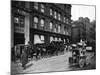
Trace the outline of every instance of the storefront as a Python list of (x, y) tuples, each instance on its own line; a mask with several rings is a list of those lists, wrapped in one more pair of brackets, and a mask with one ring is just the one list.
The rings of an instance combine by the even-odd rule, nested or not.
[(63, 43), (68, 43), (69, 41), (69, 37), (65, 35), (55, 33), (51, 32), (43, 31), (44, 30), (39, 30), (31, 28), (30, 31), (30, 40), (33, 44), (42, 43), (48, 44), (52, 42), (53, 41), (63, 41)]

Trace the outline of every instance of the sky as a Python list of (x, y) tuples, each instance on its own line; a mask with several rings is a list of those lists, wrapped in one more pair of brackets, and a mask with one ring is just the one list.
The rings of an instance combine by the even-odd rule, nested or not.
[(95, 20), (95, 6), (91, 6), (83, 5), (72, 5), (72, 11), (71, 9), (72, 14), (71, 12), (72, 16), (71, 19), (75, 21), (76, 19), (77, 21), (79, 17), (87, 17), (91, 20), (89, 21)]

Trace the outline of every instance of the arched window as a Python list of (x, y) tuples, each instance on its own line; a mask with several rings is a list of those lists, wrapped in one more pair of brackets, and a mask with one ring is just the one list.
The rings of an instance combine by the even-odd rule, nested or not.
[(39, 5), (41, 6), (41, 12), (44, 13), (45, 12), (45, 8), (44, 4)]
[(62, 14), (58, 13), (58, 20), (61, 20), (61, 15)]
[(57, 41), (57, 37), (55, 37), (55, 41)]
[(53, 23), (51, 21), (50, 24), (50, 30), (52, 30)]
[(34, 19), (34, 28), (37, 28), (38, 22), (38, 17), (35, 16)]
[(44, 19), (41, 19), (40, 21), (41, 27), (44, 27), (44, 22), (45, 24)]
[(54, 31), (55, 32), (57, 32), (57, 24), (55, 24)]
[(63, 34), (66, 34), (66, 27), (64, 27), (64, 31)]
[(24, 20), (25, 20), (24, 16), (20, 16), (16, 15), (14, 17), (14, 26), (20, 27), (24, 27)]
[(57, 17), (57, 12), (55, 10), (54, 15), (55, 20)]
[(50, 43), (54, 40), (52, 36), (50, 38)]
[(50, 8), (50, 13), (51, 17), (53, 14), (53, 10), (54, 9)]
[(58, 33), (60, 33), (61, 27), (61, 25), (58, 25)]
[(14, 23), (19, 23), (19, 18), (18, 17), (14, 17)]
[(65, 15), (64, 18), (64, 24), (66, 20), (66, 19)]
[(24, 19), (25, 20), (24, 16), (20, 16), (20, 27), (24, 27), (24, 21), (25, 23)]
[(38, 17), (34, 17), (34, 22), (37, 23), (38, 23)]
[(37, 11), (38, 9), (38, 3), (36, 1), (34, 4), (34, 7)]
[(66, 24), (70, 23), (69, 22), (68, 17), (66, 20)]
[(57, 39), (60, 41), (61, 41), (61, 38)]

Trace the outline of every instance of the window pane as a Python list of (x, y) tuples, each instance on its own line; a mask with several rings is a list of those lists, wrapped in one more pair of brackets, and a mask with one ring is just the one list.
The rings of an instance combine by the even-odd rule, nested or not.
[(20, 18), (20, 27), (24, 27), (24, 17), (22, 15)]
[(50, 9), (50, 15), (53, 15), (53, 11), (54, 10)]
[(34, 8), (37, 9), (38, 9), (38, 3), (36, 1), (34, 4)]
[(40, 21), (42, 28), (44, 25), (44, 19), (40, 19), (42, 20)]
[(57, 32), (57, 23), (54, 28), (54, 32)]
[(44, 41), (44, 36), (43, 35), (39, 36), (41, 37), (41, 41)]
[(64, 18), (64, 24), (65, 22), (65, 16)]
[(66, 23), (68, 24), (68, 19), (66, 19)]
[(14, 26), (19, 26), (20, 22), (19, 20), (19, 16), (15, 15), (14, 18)]
[(50, 44), (53, 40), (53, 37), (51, 35), (50, 40)]
[(50, 29), (52, 29), (52, 27), (53, 23), (51, 21), (50, 23)]
[(14, 23), (19, 23), (19, 18), (17, 17), (14, 18)]
[(62, 14), (58, 13), (58, 20), (61, 20), (61, 15)]
[(41, 4), (41, 12), (44, 12), (44, 8), (45, 8), (43, 4)]
[(34, 17), (34, 22), (37, 23), (38, 23), (38, 17)]
[(42, 18), (41, 20), (41, 24), (44, 24), (44, 20)]
[(57, 37), (55, 37), (55, 41), (57, 41)]
[(60, 33), (60, 24), (58, 27), (58, 33)]
[(57, 18), (57, 12), (55, 10), (54, 14), (54, 18)]
[(61, 38), (59, 38), (59, 41), (61, 41)]
[(35, 34), (37, 35), (34, 35), (34, 44), (40, 43), (40, 40), (39, 35)]
[(44, 37), (45, 36), (41, 35), (36, 34), (35, 36), (34, 34), (34, 44), (40, 43), (44, 43)]

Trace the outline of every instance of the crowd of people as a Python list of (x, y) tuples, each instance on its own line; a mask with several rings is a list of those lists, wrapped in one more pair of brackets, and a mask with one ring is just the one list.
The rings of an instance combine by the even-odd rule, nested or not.
[[(37, 61), (38, 60), (41, 58), (45, 58), (58, 55), (60, 54), (64, 54), (64, 53), (65, 48), (67, 51), (67, 47), (66, 49), (65, 46), (63, 42), (61, 41), (53, 41), (49, 44), (38, 44), (32, 45), (34, 44), (30, 43), (27, 45), (18, 45), (14, 47), (12, 48), (11, 53), (11, 60), (15, 62), (17, 61), (15, 60), (20, 60), (21, 64), (22, 62), (22, 67), (25, 68), (25, 66), (28, 62), (28, 58), (34, 59), (32, 58), (35, 57)], [(19, 48), (16, 47), (18, 46)]]
[[(76, 47), (72, 45), (74, 44), (65, 44), (61, 41), (53, 41), (49, 44), (38, 44), (32, 45), (34, 44), (30, 43), (27, 45), (23, 45), (23, 48), (20, 48), (18, 52), (17, 47), (13, 47), (12, 49), (11, 56), (11, 60), (15, 62), (17, 62), (15, 61), (19, 59), (21, 61), (23, 69), (24, 68), (25, 70), (25, 66), (28, 62), (28, 58), (34, 59), (32, 58), (35, 57), (37, 61), (38, 60), (42, 58), (45, 58), (53, 56), (58, 56), (56, 55), (64, 54), (64, 52), (72, 50), (72, 49)], [(84, 50), (83, 53), (84, 52), (85, 53), (85, 46), (77, 44), (77, 46), (80, 50)]]

